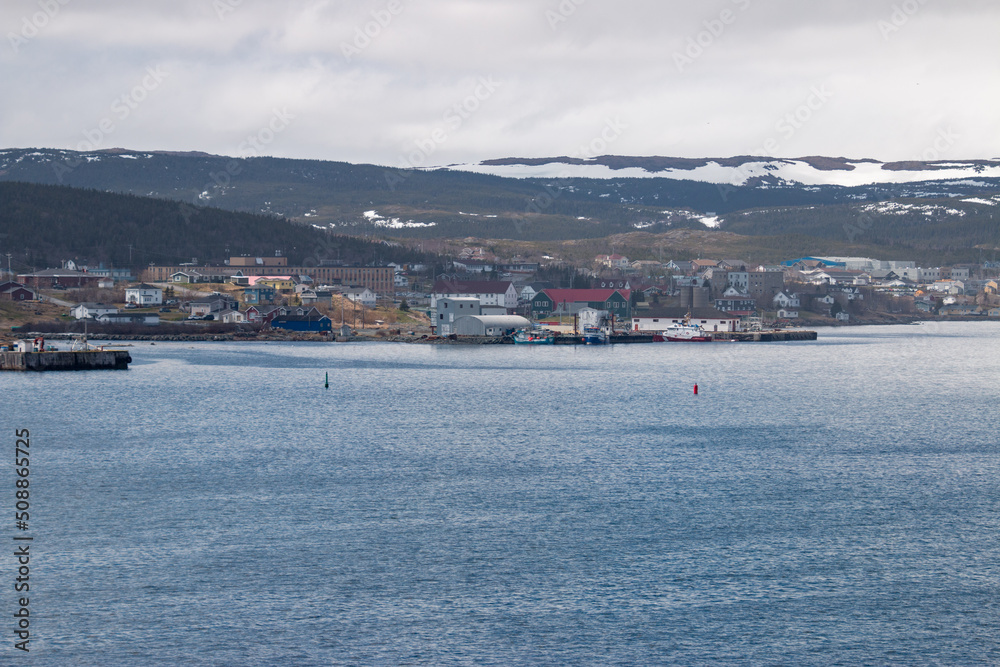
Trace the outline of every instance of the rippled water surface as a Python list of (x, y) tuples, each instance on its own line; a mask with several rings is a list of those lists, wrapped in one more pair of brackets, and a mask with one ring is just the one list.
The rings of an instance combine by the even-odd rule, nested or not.
[[(427, 665), (878, 664), (1000, 664), (1000, 326), (986, 323), (929, 324), (823, 330), (817, 343), (620, 345), (605, 348), (445, 347), (379, 344), (136, 343), (130, 371), (0, 375), (8, 451), (16, 427), (32, 433), (32, 651), (14, 652), (11, 622), (0, 654), (22, 665), (238, 665), (423, 664)], [(3, 584), (3, 616), (14, 612), (11, 585)], [(0, 559), (0, 578), (14, 579), (11, 557)]]

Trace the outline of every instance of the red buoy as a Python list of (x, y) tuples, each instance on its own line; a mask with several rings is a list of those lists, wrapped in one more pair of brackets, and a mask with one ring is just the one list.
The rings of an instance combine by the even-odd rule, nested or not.
[(694, 389), (693, 391), (694, 395), (698, 395), (698, 385), (696, 384), (694, 385)]

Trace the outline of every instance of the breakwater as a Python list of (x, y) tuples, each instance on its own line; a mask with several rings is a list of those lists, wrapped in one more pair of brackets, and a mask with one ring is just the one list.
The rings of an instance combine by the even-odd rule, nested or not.
[(81, 370), (126, 370), (132, 360), (128, 351), (114, 350), (92, 350), (90, 351), (20, 352), (0, 352), (0, 370), (9, 371), (35, 371), (58, 370), (70, 371)]

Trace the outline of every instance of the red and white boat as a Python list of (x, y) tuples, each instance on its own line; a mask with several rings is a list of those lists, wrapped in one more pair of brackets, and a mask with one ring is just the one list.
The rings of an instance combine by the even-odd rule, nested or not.
[(664, 331), (654, 334), (653, 338), (654, 342), (712, 342), (713, 339), (709, 333), (697, 325), (676, 323), (668, 326)]

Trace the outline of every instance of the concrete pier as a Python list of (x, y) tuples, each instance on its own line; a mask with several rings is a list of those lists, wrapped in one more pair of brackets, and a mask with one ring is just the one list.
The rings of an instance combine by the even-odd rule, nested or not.
[(92, 350), (75, 352), (67, 351), (45, 352), (0, 352), (0, 370), (23, 371), (67, 370), (126, 370), (132, 360), (128, 351), (117, 350), (111, 351)]

